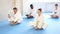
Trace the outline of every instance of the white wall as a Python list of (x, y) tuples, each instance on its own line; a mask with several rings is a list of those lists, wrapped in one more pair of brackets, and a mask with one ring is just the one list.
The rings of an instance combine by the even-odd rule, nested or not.
[(59, 4), (58, 5), (60, 9), (60, 2), (34, 2), (33, 4), (35, 8), (35, 9), (42, 8), (42, 11), (45, 12), (52, 12), (54, 10), (55, 4)]
[(11, 0), (0, 0), (0, 21), (5, 20), (3, 19), (7, 19), (7, 14), (10, 9), (12, 9), (13, 5), (12, 6), (13, 1)]

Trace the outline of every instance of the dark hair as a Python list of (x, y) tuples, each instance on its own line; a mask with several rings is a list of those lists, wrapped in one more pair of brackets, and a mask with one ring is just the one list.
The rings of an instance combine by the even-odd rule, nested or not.
[(58, 6), (58, 4), (55, 4), (55, 6)]
[(17, 10), (16, 6), (15, 8), (14, 6), (13, 11), (14, 9)]
[(33, 4), (30, 4), (30, 6), (33, 6)]
[(42, 12), (42, 9), (41, 8), (37, 10), (41, 11), (39, 12)]
[(30, 8), (33, 9), (33, 4), (30, 4)]

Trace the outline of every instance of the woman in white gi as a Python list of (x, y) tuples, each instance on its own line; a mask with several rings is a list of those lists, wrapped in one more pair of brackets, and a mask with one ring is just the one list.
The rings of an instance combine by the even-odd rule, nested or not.
[(52, 18), (58, 18), (59, 16), (59, 9), (58, 4), (55, 4), (55, 8), (51, 15)]
[(22, 20), (21, 14), (20, 13), (17, 9), (16, 7), (12, 9), (14, 10), (12, 12), (11, 10), (8, 14), (8, 20), (10, 23), (12, 25), (20, 23)]
[(35, 18), (34, 22), (32, 22), (28, 23), (36, 29), (44, 29), (48, 26), (44, 23), (44, 18), (42, 14), (42, 9), (40, 9), (42, 8), (38, 9), (38, 13)]
[(28, 19), (29, 18), (33, 18), (35, 16), (33, 16), (35, 12), (33, 5), (32, 3), (30, 6), (30, 8), (26, 15)]

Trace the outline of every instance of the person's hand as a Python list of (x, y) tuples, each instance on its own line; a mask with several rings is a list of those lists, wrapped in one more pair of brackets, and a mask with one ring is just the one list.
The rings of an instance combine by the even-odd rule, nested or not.
[(12, 18), (11, 17), (8, 13), (8, 18)]

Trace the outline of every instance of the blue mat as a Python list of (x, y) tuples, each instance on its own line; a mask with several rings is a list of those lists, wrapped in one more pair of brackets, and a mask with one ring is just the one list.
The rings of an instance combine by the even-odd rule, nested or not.
[(49, 13), (43, 13), (45, 19), (45, 23), (49, 24), (48, 25), (48, 27), (44, 30), (35, 30), (33, 27), (29, 26), (29, 22), (35, 20), (33, 19), (35, 18), (31, 19), (24, 18), (22, 22), (20, 22), (22, 23), (17, 25), (11, 26), (8, 21), (9, 20), (5, 20), (1, 22), (0, 23), (0, 34), (60, 34), (60, 18), (56, 19), (52, 19), (49, 15)]

